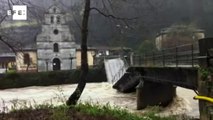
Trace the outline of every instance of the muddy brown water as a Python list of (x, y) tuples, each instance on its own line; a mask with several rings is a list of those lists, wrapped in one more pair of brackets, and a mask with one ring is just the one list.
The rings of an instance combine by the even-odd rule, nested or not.
[[(62, 85), (58, 86), (40, 87), (35, 86), (31, 87), (12, 89), (0, 90), (0, 110), (3, 111), (7, 111), (11, 110), (12, 106), (14, 107), (27, 105), (27, 106), (35, 104), (43, 104), (45, 103), (57, 105), (62, 104), (69, 96), (74, 90), (76, 88), (76, 84), (72, 85)], [(128, 109), (129, 111), (133, 112), (142, 113), (146, 111), (146, 109), (142, 110), (136, 110), (136, 94), (134, 93), (124, 94), (119, 92), (112, 88), (112, 85), (109, 83), (104, 83), (106, 82), (102, 83), (91, 83), (87, 84), (85, 89), (80, 99), (81, 102), (88, 102), (97, 104), (109, 104), (113, 106), (117, 106)], [(179, 87), (177, 87), (177, 96), (172, 104), (171, 104), (162, 110), (159, 114), (164, 116), (174, 114), (172, 115), (181, 114), (186, 114), (186, 115), (198, 118), (199, 114), (198, 101), (194, 100), (193, 99), (193, 98), (196, 94), (191, 90), (186, 89)]]

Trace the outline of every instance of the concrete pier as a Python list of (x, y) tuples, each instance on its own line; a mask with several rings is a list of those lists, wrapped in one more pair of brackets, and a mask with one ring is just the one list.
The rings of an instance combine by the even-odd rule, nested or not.
[(173, 99), (176, 95), (176, 87), (170, 84), (165, 84), (152, 82), (144, 81), (144, 82), (142, 81), (137, 87), (137, 110), (142, 109), (148, 106), (158, 105), (163, 106), (165, 106), (169, 104)]

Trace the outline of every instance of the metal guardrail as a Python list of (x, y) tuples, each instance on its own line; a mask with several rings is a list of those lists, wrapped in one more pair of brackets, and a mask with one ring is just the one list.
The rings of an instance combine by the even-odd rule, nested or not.
[(183, 67), (185, 66), (194, 67), (198, 66), (199, 53), (199, 49), (198, 44), (186, 44), (184, 45), (178, 46), (165, 49), (159, 51), (149, 52), (146, 53), (142, 55), (137, 55), (133, 56), (133, 66), (137, 66), (152, 67), (158, 66), (165, 67)]

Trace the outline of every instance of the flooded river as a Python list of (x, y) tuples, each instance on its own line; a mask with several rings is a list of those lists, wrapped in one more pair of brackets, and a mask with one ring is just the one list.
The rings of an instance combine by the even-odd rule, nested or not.
[[(2, 111), (6, 111), (10, 110), (12, 106), (16, 106), (17, 103), (21, 104), (22, 106), (26, 104), (42, 104), (47, 103), (56, 105), (60, 104), (65, 101), (74, 90), (76, 88), (76, 84), (72, 85), (62, 85), (58, 86), (40, 87), (29, 87), (16, 89), (12, 89), (0, 90), (0, 110)], [(112, 85), (108, 83), (88, 83), (80, 99), (81, 102), (90, 102), (102, 104), (108, 104), (117, 106), (128, 109), (129, 110), (135, 112), (144, 112), (145, 110), (136, 111), (136, 94), (134, 93), (126, 94), (120, 93), (113, 89), (112, 90)], [(186, 114), (190, 116), (197, 117), (199, 116), (198, 103), (198, 101), (192, 99), (195, 95), (195, 93), (191, 90), (186, 89), (178, 87), (177, 90), (177, 96), (172, 104), (165, 108), (164, 108), (160, 114), (164, 115), (179, 114)]]

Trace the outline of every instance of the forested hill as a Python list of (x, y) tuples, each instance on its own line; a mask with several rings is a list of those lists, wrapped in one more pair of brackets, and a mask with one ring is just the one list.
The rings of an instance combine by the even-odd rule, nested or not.
[[(105, 17), (97, 12), (93, 10), (90, 18), (89, 31), (89, 45), (94, 46), (100, 45), (103, 46), (127, 46), (131, 47), (136, 48), (140, 45), (143, 40), (149, 40), (153, 39), (160, 30), (160, 29), (171, 26), (175, 24), (192, 24), (198, 28), (204, 29), (207, 37), (213, 37), (213, 0), (92, 0), (92, 6), (96, 7), (106, 14), (111, 14), (120, 18), (127, 18), (132, 20), (123, 19), (125, 20), (116, 20), (109, 17)], [(60, 5), (64, 10), (68, 12), (70, 17), (69, 22), (71, 31), (74, 33), (77, 42), (80, 42), (80, 33), (79, 24), (81, 24), (81, 20), (83, 5), (83, 0), (61, 0)], [(34, 5), (39, 6), (39, 13), (41, 18), (43, 13), (40, 11), (47, 9), (51, 5), (53, 0), (23, 0), (26, 1), (31, 1)], [(37, 19), (35, 16), (29, 16), (33, 19)], [(4, 0), (2, 1), (8, 1)]]

